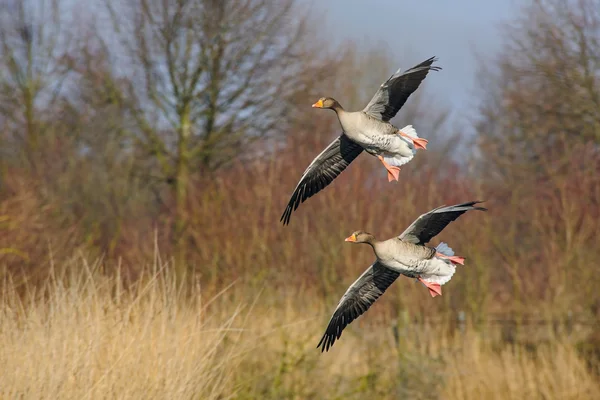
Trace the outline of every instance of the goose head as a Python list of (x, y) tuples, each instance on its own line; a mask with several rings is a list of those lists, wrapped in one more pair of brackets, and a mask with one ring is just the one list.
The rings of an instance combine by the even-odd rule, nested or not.
[(321, 97), (318, 101), (313, 104), (312, 105), (313, 108), (330, 109), (332, 109), (336, 111), (338, 110), (342, 110), (343, 109), (341, 105), (340, 105), (338, 101), (330, 97)]
[(353, 232), (350, 236), (345, 239), (345, 241), (355, 243), (367, 243), (371, 244), (375, 241), (375, 237), (371, 234), (360, 230)]

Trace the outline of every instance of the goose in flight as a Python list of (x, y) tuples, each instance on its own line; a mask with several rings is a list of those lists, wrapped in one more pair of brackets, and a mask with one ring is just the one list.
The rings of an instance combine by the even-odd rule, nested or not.
[(401, 235), (379, 242), (372, 234), (362, 231), (353, 232), (345, 241), (356, 243), (366, 243), (372, 247), (376, 257), (375, 261), (347, 290), (339, 302), (317, 347), (321, 347), (321, 351), (327, 351), (341, 335), (344, 328), (354, 320), (367, 311), (370, 307), (401, 274), (415, 279), (425, 285), (432, 297), (442, 295), (441, 286), (449, 281), (455, 272), (455, 264), (464, 265), (464, 258), (456, 256), (451, 248), (443, 242), (435, 247), (425, 246), (429, 241), (438, 234), (450, 223), (468, 211), (473, 210), (487, 211), (486, 208), (475, 206), (481, 201), (474, 201), (451, 206), (441, 206), (420, 216)]
[(336, 99), (328, 97), (320, 98), (312, 107), (332, 110), (336, 112), (343, 133), (329, 144), (311, 163), (302, 175), (292, 194), (287, 206), (280, 220), (284, 225), (289, 224), (292, 212), (303, 202), (326, 187), (364, 150), (379, 159), (387, 171), (389, 181), (398, 180), (400, 167), (410, 161), (416, 153), (416, 149), (425, 149), (428, 141), (419, 137), (411, 124), (399, 129), (389, 122), (394, 117), (410, 96), (419, 86), (430, 70), (437, 71), (442, 68), (432, 65), (436, 58), (432, 57), (403, 72), (399, 70), (383, 83), (368, 104), (363, 110), (353, 112), (345, 111)]

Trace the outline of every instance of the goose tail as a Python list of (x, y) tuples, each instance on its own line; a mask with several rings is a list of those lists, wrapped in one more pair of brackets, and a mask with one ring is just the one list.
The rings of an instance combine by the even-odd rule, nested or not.
[(393, 166), (399, 167), (411, 161), (416, 153), (413, 142), (410, 138), (419, 138), (418, 134), (412, 125), (408, 125), (398, 131), (406, 136), (398, 136), (396, 140), (401, 140), (409, 143), (412, 151), (410, 156), (405, 156), (398, 154), (390, 153), (386, 153), (382, 154), (385, 162)]

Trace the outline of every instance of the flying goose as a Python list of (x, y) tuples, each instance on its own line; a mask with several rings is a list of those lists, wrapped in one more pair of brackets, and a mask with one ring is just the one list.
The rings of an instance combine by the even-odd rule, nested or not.
[(343, 133), (327, 146), (311, 163), (302, 175), (280, 220), (284, 225), (289, 224), (292, 212), (303, 202), (326, 187), (364, 150), (379, 159), (388, 172), (388, 181), (398, 180), (401, 165), (408, 163), (414, 156), (417, 149), (425, 149), (428, 141), (419, 137), (411, 124), (399, 130), (389, 122), (425, 78), (430, 70), (437, 71), (442, 68), (431, 65), (437, 59), (433, 57), (403, 72), (397, 71), (384, 82), (364, 109), (360, 111), (350, 112), (344, 110), (337, 100), (329, 97), (323, 97), (313, 104), (313, 108), (331, 109), (335, 111), (343, 131)]
[(316, 348), (322, 347), (321, 351), (327, 351), (341, 335), (344, 328), (355, 319), (367, 311), (370, 307), (401, 274), (416, 279), (427, 287), (432, 297), (442, 294), (441, 286), (449, 281), (455, 272), (455, 264), (464, 265), (464, 258), (456, 256), (451, 248), (443, 242), (434, 248), (425, 245), (450, 223), (466, 212), (472, 210), (488, 211), (486, 208), (473, 206), (482, 201), (473, 201), (452, 206), (444, 206), (436, 208), (420, 216), (401, 235), (382, 241), (377, 241), (372, 234), (362, 231), (353, 232), (345, 241), (356, 243), (367, 243), (373, 248), (376, 258), (375, 262), (350, 286), (342, 297), (330, 320), (325, 332)]

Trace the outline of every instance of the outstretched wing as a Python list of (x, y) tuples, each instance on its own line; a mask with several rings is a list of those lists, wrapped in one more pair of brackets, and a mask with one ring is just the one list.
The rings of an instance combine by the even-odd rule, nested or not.
[(323, 189), (331, 183), (363, 150), (363, 148), (349, 139), (345, 134), (341, 134), (320, 153), (311, 163), (305, 171), (296, 187), (280, 220), (284, 225), (289, 224), (292, 212), (303, 202)]
[(432, 63), (438, 59), (433, 57), (402, 73), (401, 74), (400, 69), (387, 80), (380, 87), (363, 111), (367, 114), (377, 119), (384, 121), (388, 121), (394, 117), (410, 96), (416, 90), (427, 75), (430, 70), (439, 71), (440, 67), (431, 67)]
[(341, 335), (344, 328), (361, 315), (367, 311), (370, 307), (385, 291), (397, 278), (400, 274), (393, 270), (387, 268), (376, 261), (349, 287), (341, 299), (331, 318), (326, 330), (317, 347), (321, 347), (321, 351), (327, 351)]
[(402, 240), (406, 242), (423, 245), (430, 241), (434, 237), (438, 234), (450, 223), (466, 212), (472, 210), (476, 210), (487, 211), (487, 209), (482, 207), (474, 207), (475, 204), (481, 203), (481, 201), (473, 201), (456, 205), (439, 207), (421, 215), (398, 237)]

